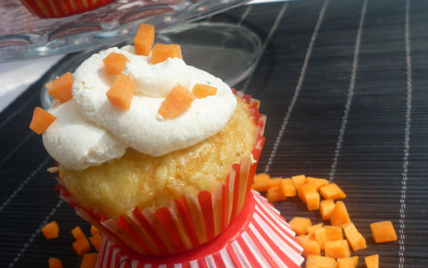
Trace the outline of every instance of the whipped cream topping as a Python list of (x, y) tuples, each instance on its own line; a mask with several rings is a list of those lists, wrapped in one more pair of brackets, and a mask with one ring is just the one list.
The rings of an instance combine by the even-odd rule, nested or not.
[[(74, 75), (73, 91), (73, 100), (61, 105), (54, 103), (48, 111), (59, 118), (48, 128), (42, 139), (48, 151), (60, 164), (69, 169), (76, 170), (82, 170), (90, 166), (98, 165), (113, 159), (122, 157), (126, 148), (130, 147), (142, 153), (154, 156), (159, 156), (192, 146), (218, 133), (231, 117), (236, 107), (236, 100), (229, 87), (221, 80), (203, 71), (185, 64), (183, 60), (175, 58), (154, 65), (150, 64), (150, 57), (134, 55), (132, 47), (127, 46), (122, 49), (112, 48), (105, 50), (93, 55), (82, 64), (76, 71)], [(112, 105), (106, 97), (106, 93), (118, 77), (109, 75), (105, 70), (103, 59), (112, 52), (120, 53), (125, 56), (128, 60), (123, 73), (133, 78), (135, 85), (135, 91), (131, 104), (130, 110), (123, 110)], [(195, 84), (207, 84), (217, 88), (216, 95), (194, 100), (189, 109), (179, 116), (173, 119), (163, 120), (157, 113), (161, 104), (172, 89), (177, 83), (191, 90)]]

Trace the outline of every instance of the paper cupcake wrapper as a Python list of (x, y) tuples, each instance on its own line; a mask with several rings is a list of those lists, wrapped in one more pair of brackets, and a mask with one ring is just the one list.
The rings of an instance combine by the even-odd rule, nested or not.
[(41, 18), (57, 18), (64, 17), (85, 12), (95, 9), (115, 1), (116, 0), (20, 0), (24, 5), (32, 14), (37, 16)]
[(185, 196), (180, 200), (174, 200), (169, 208), (165, 207), (155, 210), (148, 208), (141, 210), (137, 208), (126, 214), (122, 214), (117, 222), (112, 219), (108, 219), (98, 212), (82, 207), (60, 182), (56, 188), (60, 193), (60, 197), (68, 203), (75, 209), (76, 213), (89, 222), (99, 228), (119, 245), (123, 247), (127, 247), (142, 255), (159, 256), (172, 255), (190, 250), (206, 243), (219, 235), (232, 224), (242, 209), (250, 192), (264, 140), (263, 134), (266, 117), (258, 112), (259, 101), (251, 98), (251, 96), (234, 91), (235, 94), (249, 104), (249, 111), (257, 124), (255, 148), (249, 156), (242, 158), (241, 163), (232, 164), (230, 175), (225, 179), (225, 184), (217, 186), (212, 193), (204, 191), (195, 196)]
[(242, 212), (236, 219), (233, 225), (218, 237), (203, 246), (182, 254), (164, 257), (137, 256), (130, 252), (117, 246), (115, 242), (105, 236), (96, 267), (101, 268), (109, 267), (132, 268), (191, 267), (225, 267), (300, 267), (304, 259), (301, 255), (302, 249), (298, 244), (290, 227), (274, 208), (262, 197), (254, 191), (248, 199)]

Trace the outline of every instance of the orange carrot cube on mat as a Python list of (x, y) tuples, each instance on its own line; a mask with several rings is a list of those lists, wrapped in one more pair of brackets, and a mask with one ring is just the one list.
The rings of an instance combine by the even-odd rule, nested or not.
[(59, 227), (56, 221), (53, 221), (47, 224), (43, 227), (42, 227), (41, 231), (47, 240), (54, 239), (58, 237), (59, 231)]
[(50, 268), (63, 268), (63, 266), (61, 260), (57, 258), (50, 257), (48, 261), (49, 267)]
[(305, 183), (312, 183), (315, 185), (317, 192), (322, 187), (329, 184), (329, 181), (325, 179), (309, 177), (307, 177), (305, 181)]
[(299, 175), (295, 176), (291, 176), (293, 177), (291, 178), (294, 185), (297, 191), (301, 186), (303, 186), (305, 183), (306, 177), (304, 176), (306, 175)]
[(97, 262), (98, 256), (100, 254), (96, 253), (88, 253), (90, 254), (85, 254), (83, 257), (80, 268), (94, 268)]
[(336, 263), (335, 259), (329, 257), (325, 257), (313, 255), (309, 255), (306, 261), (306, 268), (336, 268), (337, 263)]
[(346, 258), (341, 258), (337, 259), (337, 268), (356, 268), (358, 264), (358, 257), (356, 256), (352, 257)]
[(145, 24), (141, 24), (139, 27), (138, 31), (134, 39), (134, 43), (135, 53), (137, 55), (149, 56), (153, 43), (154, 43), (155, 29), (153, 25)]
[(323, 220), (329, 220), (332, 212), (334, 208), (335, 204), (333, 200), (332, 199), (328, 199), (326, 200), (322, 200), (320, 203), (320, 213)]
[(277, 187), (272, 187), (267, 190), (267, 194), (266, 196), (268, 200), (268, 201), (272, 203), (272, 202), (283, 201), (287, 199), (288, 198), (284, 195), (279, 186), (275, 186)]
[(254, 178), (254, 183), (252, 187), (255, 190), (259, 192), (265, 192), (267, 191), (269, 187), (269, 183), (270, 179), (269, 175), (262, 173), (261, 174), (257, 174)]
[(89, 243), (85, 236), (81, 238), (72, 243), (72, 246), (74, 250), (78, 255), (80, 257), (81, 257), (88, 252), (89, 252), (90, 248), (91, 248)]
[(332, 225), (335, 226), (341, 226), (346, 223), (350, 223), (351, 221), (345, 205), (342, 201), (337, 201), (339, 202), (336, 202), (335, 206), (330, 216), (330, 220)]
[(96, 227), (92, 225), (91, 226), (91, 230), (90, 228), (91, 235), (100, 234), (100, 230)]
[(280, 187), (283, 193), (288, 197), (292, 197), (296, 196), (296, 189), (294, 184), (290, 178), (285, 178), (287, 179), (283, 179), (280, 184)]
[(366, 249), (367, 247), (365, 238), (361, 235), (356, 228), (353, 223), (348, 223), (343, 225), (343, 229), (348, 242), (351, 247), (352, 247), (353, 251), (357, 251), (361, 249)]
[(292, 230), (298, 235), (305, 235), (307, 232), (307, 228), (310, 226), (312, 226), (310, 219), (306, 218), (298, 217), (294, 217), (289, 223), (291, 227)]
[(333, 258), (346, 258), (350, 256), (351, 254), (348, 243), (346, 240), (340, 240), (336, 241), (327, 241), (325, 245), (325, 256)]
[(324, 227), (326, 234), (327, 241), (332, 241), (343, 240), (343, 235), (342, 228), (338, 226), (324, 226)]
[(91, 243), (98, 252), (100, 251), (102, 244), (103, 239), (100, 233), (96, 234), (92, 235), (94, 236), (89, 237), (89, 239)]
[(77, 226), (71, 230), (71, 232), (74, 238), (77, 240), (83, 237), (87, 237), (85, 235), (79, 226)]
[(332, 200), (342, 199), (346, 197), (346, 194), (341, 190), (337, 184), (333, 183), (328, 185), (327, 185), (320, 188), (320, 192), (321, 196), (325, 199), (334, 199)]
[(376, 243), (383, 243), (395, 241), (397, 240), (397, 236), (393, 225), (391, 221), (384, 221), (382, 222), (378, 222), (370, 224), (371, 229), (372, 231), (372, 235)]
[(366, 265), (367, 268), (379, 268), (379, 255), (373, 255), (365, 257), (365, 261)]
[(269, 188), (275, 187), (279, 187), (279, 186), (281, 182), (282, 178), (278, 177), (279, 178), (271, 178), (269, 181)]
[(320, 246), (320, 249), (323, 250), (324, 250), (325, 246), (326, 241), (327, 243), (327, 238), (325, 228), (320, 228), (322, 229), (315, 230), (314, 233), (314, 237), (317, 242)]
[(319, 256), (321, 255), (320, 251), (320, 247), (318, 243), (314, 240), (311, 239), (307, 236), (297, 236), (298, 243), (302, 246), (303, 250), (303, 256), (306, 257), (313, 255)]

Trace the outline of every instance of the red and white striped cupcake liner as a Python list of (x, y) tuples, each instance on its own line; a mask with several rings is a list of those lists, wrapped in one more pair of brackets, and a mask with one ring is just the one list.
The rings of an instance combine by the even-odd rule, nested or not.
[(256, 192), (252, 191), (247, 200), (241, 212), (231, 225), (219, 236), (207, 243), (187, 252), (175, 255), (158, 257), (137, 255), (129, 250), (120, 247), (112, 240), (105, 236), (96, 267), (101, 268), (179, 268), (216, 267), (220, 268), (243, 267), (299, 267), (304, 260), (301, 255), (302, 249), (296, 241), (294, 233), (284, 219), (275, 208)]

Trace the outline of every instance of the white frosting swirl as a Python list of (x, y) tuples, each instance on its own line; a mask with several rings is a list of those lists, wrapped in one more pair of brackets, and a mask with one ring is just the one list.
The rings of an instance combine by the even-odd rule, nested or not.
[[(124, 154), (126, 148), (130, 147), (142, 153), (154, 156), (160, 156), (171, 152), (189, 147), (214, 135), (223, 128), (232, 115), (236, 107), (236, 100), (229, 87), (219, 79), (203, 71), (185, 64), (183, 60), (175, 58), (153, 65), (149, 64), (150, 57), (134, 55), (132, 47), (128, 47), (122, 49), (112, 48), (93, 55), (83, 63), (76, 71), (74, 75), (73, 92), (73, 100), (61, 105), (55, 104), (48, 110), (59, 118), (48, 129), (44, 135), (43, 141), (49, 153), (60, 163), (69, 169), (80, 170), (120, 157)], [(104, 67), (103, 59), (112, 52), (123, 54), (128, 60), (123, 72), (133, 78), (135, 82), (135, 93), (129, 110), (123, 110), (111, 105), (105, 94), (113, 84), (117, 77), (108, 75)], [(196, 83), (208, 84), (217, 88), (217, 94), (203, 99), (195, 99), (190, 108), (181, 115), (173, 119), (161, 120), (157, 114), (158, 110), (167, 95), (177, 83), (191, 90)], [(58, 140), (62, 141), (58, 147)]]

